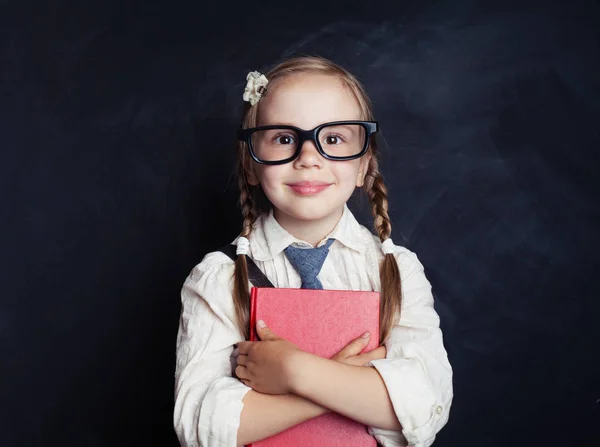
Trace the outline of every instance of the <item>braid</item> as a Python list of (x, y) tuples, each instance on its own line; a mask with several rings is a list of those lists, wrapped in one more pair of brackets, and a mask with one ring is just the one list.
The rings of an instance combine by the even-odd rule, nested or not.
[[(380, 265), (381, 290), (380, 295), (380, 342), (384, 342), (391, 332), (393, 326), (399, 318), (401, 306), (401, 280), (398, 265), (393, 254), (386, 254)], [(372, 213), (374, 217), (374, 225), (381, 242), (389, 238), (391, 234), (391, 222), (388, 211), (387, 189), (378, 168), (378, 161), (375, 153), (373, 153), (366, 176), (364, 188), (371, 202)]]
[[(250, 296), (248, 284), (249, 281), (246, 255), (239, 254), (235, 262), (233, 298), (238, 327), (247, 340), (249, 337), (249, 326), (248, 328), (249, 316)], [(257, 206), (252, 192), (246, 178), (246, 174), (240, 165), (238, 185), (240, 190), (240, 202), (243, 219), (242, 230), (240, 236), (249, 238), (254, 223), (258, 216)]]
[(378, 169), (378, 161), (373, 154), (367, 175), (368, 180), (364, 186), (371, 202), (372, 213), (374, 217), (374, 225), (379, 237), (383, 241), (391, 236), (391, 221), (389, 217), (388, 210), (387, 188), (386, 188), (381, 175)]
[(240, 202), (243, 219), (241, 236), (248, 238), (251, 232), (253, 223), (255, 222), (258, 213), (257, 206), (254, 196), (247, 181), (245, 173), (242, 173), (239, 177), (238, 186), (240, 190)]

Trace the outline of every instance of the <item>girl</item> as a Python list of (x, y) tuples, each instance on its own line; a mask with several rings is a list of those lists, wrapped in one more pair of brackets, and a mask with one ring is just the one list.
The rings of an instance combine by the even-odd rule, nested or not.
[[(260, 440), (331, 410), (367, 425), (371, 434), (384, 446), (429, 446), (447, 421), (452, 397), (452, 371), (445, 351), (429, 283), (415, 253), (392, 243), (386, 191), (379, 169), (374, 135), (377, 129), (369, 99), (357, 79), (341, 67), (320, 57), (299, 57), (284, 61), (266, 75), (250, 72), (243, 98), (248, 102), (239, 136), (238, 169), (243, 228), (235, 242), (238, 259), (234, 261), (222, 252), (209, 253), (189, 274), (182, 288), (182, 309), (177, 345), (175, 428), (182, 446), (238, 446)], [(249, 270), (251, 259), (276, 287), (370, 290), (380, 291), (380, 320), (382, 347), (361, 355), (370, 334), (357, 338), (330, 360), (308, 354), (270, 331), (267, 322), (256, 323), (260, 342), (248, 342)], [(346, 204), (356, 187), (362, 187), (370, 199), (378, 238), (357, 222)], [(269, 206), (263, 210), (258, 206), (260, 197)]]

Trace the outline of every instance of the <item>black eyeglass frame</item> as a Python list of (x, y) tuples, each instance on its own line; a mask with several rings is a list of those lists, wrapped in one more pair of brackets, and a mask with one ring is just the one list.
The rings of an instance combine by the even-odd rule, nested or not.
[[(238, 140), (245, 142), (254, 161), (260, 164), (271, 165), (279, 165), (288, 163), (298, 158), (301, 152), (303, 144), (307, 141), (312, 141), (315, 145), (320, 155), (329, 160), (338, 161), (344, 161), (356, 159), (361, 157), (367, 152), (369, 145), (371, 136), (379, 130), (379, 126), (377, 121), (346, 120), (324, 123), (310, 130), (306, 130), (290, 125), (276, 125), (262, 126), (246, 129), (242, 128), (238, 129)], [(365, 129), (366, 133), (365, 143), (363, 148), (358, 154), (349, 156), (329, 156), (323, 149), (317, 138), (317, 136), (322, 128), (337, 125), (344, 125), (346, 124), (356, 124), (360, 125)], [(286, 159), (275, 161), (270, 161), (259, 159), (254, 150), (251, 137), (255, 132), (263, 130), (271, 130), (273, 129), (292, 130), (296, 132), (298, 136), (298, 146), (294, 154)]]

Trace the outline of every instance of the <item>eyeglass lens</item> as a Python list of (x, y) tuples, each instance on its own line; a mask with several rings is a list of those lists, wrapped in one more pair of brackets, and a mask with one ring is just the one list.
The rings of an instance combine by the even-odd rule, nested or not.
[[(366, 143), (366, 130), (359, 124), (342, 124), (340, 125), (329, 125), (321, 128), (317, 134), (316, 138), (324, 153), (333, 157), (345, 157), (357, 155), (362, 151)], [(291, 129), (278, 129), (260, 130), (253, 133), (252, 138), (252, 145), (255, 153), (258, 158), (265, 161), (278, 161), (287, 159), (293, 156), (298, 148), (299, 138), (297, 132)]]

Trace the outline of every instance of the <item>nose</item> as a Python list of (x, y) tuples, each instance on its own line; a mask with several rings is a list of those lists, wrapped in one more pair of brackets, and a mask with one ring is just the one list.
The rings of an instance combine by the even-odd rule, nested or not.
[(324, 159), (319, 152), (314, 142), (312, 141), (305, 141), (300, 149), (300, 154), (294, 162), (296, 168), (306, 168), (315, 166), (317, 167), (321, 167)]

